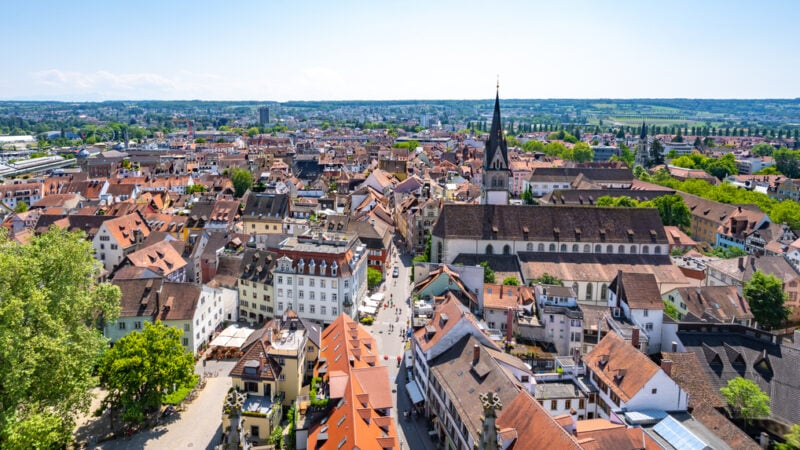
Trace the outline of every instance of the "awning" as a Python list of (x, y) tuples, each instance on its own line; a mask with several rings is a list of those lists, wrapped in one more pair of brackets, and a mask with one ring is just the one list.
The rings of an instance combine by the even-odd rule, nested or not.
[(423, 401), (424, 399), (418, 386), (415, 380), (410, 381), (412, 382), (407, 383), (406, 387), (406, 391), (407, 391), (411, 399), (413, 404), (417, 404)]
[(375, 314), (376, 312), (376, 308), (368, 306), (359, 306), (358, 309), (358, 311), (363, 313), (370, 314)]

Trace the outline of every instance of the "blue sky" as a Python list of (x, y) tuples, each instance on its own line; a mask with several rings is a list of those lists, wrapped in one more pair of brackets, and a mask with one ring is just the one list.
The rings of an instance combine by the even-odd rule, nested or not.
[(497, 74), (504, 98), (640, 98), (644, 97), (735, 98), (799, 98), (800, 33), (796, 33), (800, 2), (790, 1), (537, 1), (413, 1), (281, 1), (56, 1), (4, 0), (0, 30), (0, 62), (0, 99), (106, 100), (113, 99), (297, 100), (396, 99), (471, 99), (492, 97)]

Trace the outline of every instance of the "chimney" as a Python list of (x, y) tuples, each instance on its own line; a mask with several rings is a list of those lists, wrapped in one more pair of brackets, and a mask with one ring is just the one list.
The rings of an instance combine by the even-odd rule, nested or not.
[[(507, 310), (507, 316), (506, 339), (506, 343), (512, 343), (513, 331), (512, 332), (513, 325), (513, 314), (514, 314), (513, 310), (510, 306)], [(501, 291), (502, 293), (502, 288)]]
[(639, 336), (640, 331), (638, 327), (633, 327), (631, 331), (631, 342), (632, 346), (636, 348), (637, 350), (639, 349), (640, 339), (640, 334)]
[(738, 260), (738, 267), (739, 271), (744, 271), (745, 268), (744, 257), (739, 257)]
[(480, 346), (476, 343), (473, 347), (473, 365), (475, 365), (479, 362), (480, 356)]
[(676, 341), (672, 341), (671, 344), (671, 351), (672, 353), (676, 353), (677, 351), (677, 343)]
[(673, 361), (669, 359), (662, 359), (661, 364), (661, 369), (669, 376), (671, 376), (671, 372)]

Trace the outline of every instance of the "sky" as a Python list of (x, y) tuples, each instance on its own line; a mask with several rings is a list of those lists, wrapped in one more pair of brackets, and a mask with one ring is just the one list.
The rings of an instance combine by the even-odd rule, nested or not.
[(429, 0), (425, 1), (271, 0), (184, 1), (180, 0), (94, 1), (57, 1), (3, 0), (0, 34), (0, 100), (53, 100), (76, 101), (129, 100), (246, 100), (269, 101), (312, 100), (480, 99), (493, 98), (498, 77), (503, 98), (799, 98), (800, 33), (796, 32), (800, 1), (653, 1)]

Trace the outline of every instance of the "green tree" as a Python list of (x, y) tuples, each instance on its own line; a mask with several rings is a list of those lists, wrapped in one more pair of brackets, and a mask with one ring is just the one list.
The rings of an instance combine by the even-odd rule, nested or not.
[(502, 283), (503, 285), (512, 286), (519, 286), (520, 284), (518, 278), (513, 276), (509, 276), (509, 277), (504, 278)]
[(542, 142), (535, 139), (530, 139), (524, 143), (522, 147), (524, 151), (529, 152), (544, 152), (544, 148), (545, 146)]
[(739, 172), (736, 164), (734, 155), (731, 152), (719, 158), (706, 158), (705, 161), (704, 170), (710, 174), (721, 180), (730, 175), (735, 175)]
[(159, 410), (165, 397), (174, 386), (181, 387), (190, 385), (195, 381), (193, 356), (180, 344), (183, 330), (165, 325), (158, 320), (154, 325), (146, 321), (144, 330), (132, 332), (120, 340), (102, 356), (98, 370), (103, 387), (109, 391), (106, 401), (111, 407), (121, 412), (124, 421), (139, 424), (145, 422), (149, 414)]
[(691, 169), (697, 168), (696, 167), (694, 159), (687, 155), (683, 155), (673, 159), (670, 163), (673, 166)]
[(769, 166), (762, 169), (755, 173), (755, 175), (779, 175), (781, 174), (775, 166)]
[(682, 197), (678, 194), (672, 194), (658, 197), (646, 202), (641, 203), (639, 207), (653, 207), (657, 208), (661, 217), (663, 224), (667, 226), (677, 226), (684, 230), (688, 230), (691, 225), (691, 212), (684, 202)]
[(783, 435), (785, 442), (776, 444), (776, 450), (800, 450), (800, 423), (792, 426), (787, 434)]
[(654, 139), (650, 145), (648, 159), (648, 165), (651, 166), (664, 164), (664, 147), (659, 139)]
[(207, 142), (205, 138), (199, 137), (200, 138), (196, 138), (194, 142), (198, 144), (206, 143)]
[(530, 185), (528, 185), (527, 189), (524, 191), (521, 197), (524, 203), (524, 204), (529, 205), (533, 204), (534, 202), (532, 191), (532, 189)]
[(14, 208), (14, 212), (18, 213), (22, 213), (28, 211), (29, 207), (27, 203), (23, 201), (20, 201)]
[(368, 267), (367, 272), (368, 287), (371, 289), (380, 284), (383, 278), (381, 271), (372, 267)]
[(608, 196), (600, 196), (596, 202), (596, 206), (601, 207), (637, 207), (639, 202), (627, 196), (614, 197)]
[(283, 428), (277, 425), (270, 434), (269, 438), (268, 443), (274, 446), (278, 450), (283, 449)]
[(187, 187), (186, 188), (185, 190), (186, 194), (190, 195), (195, 193), (199, 193), (206, 192), (207, 190), (205, 186), (201, 184), (197, 183)]
[(769, 396), (764, 392), (760, 388), (755, 382), (741, 377), (737, 377), (728, 381), (727, 386), (721, 388), (720, 391), (733, 411), (735, 416), (744, 420), (746, 425), (750, 423), (752, 419), (766, 417), (771, 414)]
[(680, 320), (680, 315), (677, 309), (672, 303), (665, 300), (663, 301), (664, 305), (664, 314), (668, 315), (670, 317), (675, 320)]
[(628, 167), (631, 168), (634, 166), (635, 156), (633, 152), (625, 144), (620, 144), (620, 155), (619, 159), (625, 162)]
[(563, 281), (560, 279), (548, 273), (544, 273), (539, 277), (531, 280), (530, 284), (537, 284), (552, 285), (563, 286)]
[(231, 176), (231, 180), (234, 186), (235, 192), (235, 197), (242, 197), (246, 191), (252, 187), (253, 183), (253, 179), (252, 175), (247, 169), (237, 168), (232, 171)]
[(592, 161), (594, 157), (594, 152), (589, 145), (584, 142), (579, 142), (574, 145), (572, 152), (572, 159), (577, 162), (582, 163)]
[(754, 318), (760, 326), (768, 330), (778, 328), (789, 316), (789, 309), (784, 305), (787, 297), (783, 289), (781, 280), (770, 274), (765, 274), (760, 271), (756, 271), (753, 275), (751, 279), (744, 284), (743, 291), (744, 296), (747, 300)]
[(258, 127), (252, 127), (247, 130), (247, 133), (250, 138), (251, 137), (258, 135), (260, 131)]
[(92, 255), (92, 246), (82, 233), (70, 233), (54, 228), (23, 246), (0, 234), (0, 354), (0, 448), (62, 448), (70, 439), (76, 416), (88, 412), (91, 398), (88, 390), (95, 385), (93, 369), (107, 342), (98, 329), (105, 320), (115, 320), (119, 310), (120, 290), (109, 283), (96, 284), (101, 268)]
[(567, 152), (567, 149), (562, 142), (550, 142), (544, 146), (544, 154), (551, 156), (557, 156), (561, 157), (563, 155)]
[(778, 171), (790, 178), (800, 178), (800, 151), (793, 150), (789, 150), (785, 148), (781, 148), (780, 150), (776, 150), (773, 154), (776, 163), (776, 167)]
[(489, 267), (488, 262), (484, 261), (479, 264), (484, 270), (484, 283), (492, 284), (496, 283), (495, 272)]
[(756, 156), (771, 156), (776, 149), (771, 145), (766, 143), (758, 143), (751, 148), (750, 153)]

